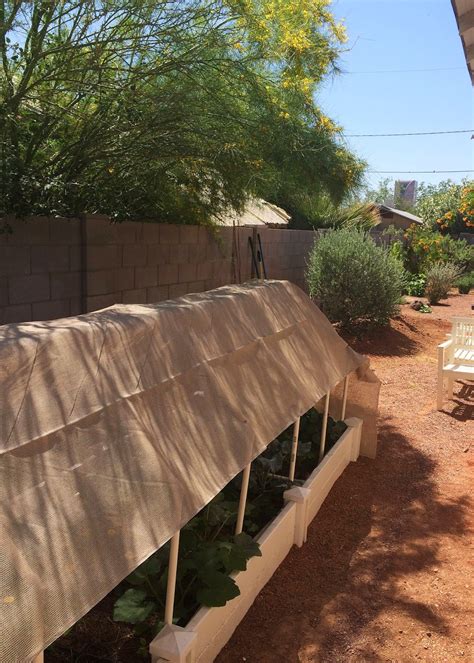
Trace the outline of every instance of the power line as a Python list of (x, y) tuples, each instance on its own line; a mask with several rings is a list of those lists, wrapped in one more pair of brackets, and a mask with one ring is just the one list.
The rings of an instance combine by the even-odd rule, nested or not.
[(464, 170), (438, 170), (416, 171), (383, 171), (369, 170), (368, 172), (372, 173), (381, 174), (435, 174), (440, 173), (438, 174), (453, 173), (467, 173), (474, 172), (474, 169), (466, 169)]
[(455, 134), (470, 133), (474, 132), (474, 129), (468, 129), (466, 130), (456, 130), (442, 131), (420, 132), (398, 133), (372, 134), (343, 134), (347, 137), (386, 137), (409, 136), (434, 135)]
[(451, 71), (460, 70), (464, 70), (464, 67), (452, 67), (448, 68), (431, 68), (409, 69), (376, 70), (358, 71), (349, 71), (341, 72), (344, 74), (376, 74), (399, 73), (407, 73), (428, 72)]

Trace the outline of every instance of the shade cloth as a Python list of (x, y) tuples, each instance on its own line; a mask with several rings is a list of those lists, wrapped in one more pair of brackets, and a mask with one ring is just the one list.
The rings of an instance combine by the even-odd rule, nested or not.
[(145, 559), (168, 540), (297, 417), (305, 412), (348, 374), (355, 372), (348, 401), (364, 419), (366, 441), (373, 446), (379, 385), (365, 358), (351, 350), (316, 306), (299, 288), (286, 281), (266, 281), (222, 288), (152, 305), (120, 305), (82, 316), (53, 321), (0, 326), (0, 512), (1, 538), (0, 561), (0, 662), (22, 662), (34, 656), (74, 623)]

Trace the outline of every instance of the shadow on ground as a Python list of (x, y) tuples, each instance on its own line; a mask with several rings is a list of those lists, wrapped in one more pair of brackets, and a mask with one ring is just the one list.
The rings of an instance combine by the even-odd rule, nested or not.
[(336, 662), (348, 660), (383, 661), (375, 650), (376, 642), (362, 638), (354, 651), (354, 643), (360, 633), (369, 630), (377, 638), (376, 618), (382, 611), (395, 610), (420, 623), (426, 630), (449, 636), (448, 616), (454, 608), (441, 605), (436, 611), (412, 591), (405, 591), (404, 583), (416, 582), (417, 573), (435, 569), (440, 563), (441, 541), (447, 537), (463, 537), (467, 528), (468, 496), (453, 500), (441, 497), (432, 477), (437, 464), (411, 443), (386, 419), (380, 430), (380, 452), (376, 460), (362, 459), (350, 465), (335, 486), (309, 530), (308, 542), (302, 549), (294, 549), (263, 591), (236, 632), (234, 638), (217, 659), (218, 663), (229, 663), (244, 660), (262, 663), (309, 661)]
[(411, 322), (404, 318), (398, 318), (391, 321), (390, 325), (376, 328), (361, 330), (358, 336), (343, 334), (344, 338), (351, 346), (355, 350), (364, 354), (369, 354), (373, 356), (387, 357), (392, 356), (400, 357), (413, 355), (420, 351), (420, 344), (416, 337), (419, 332), (415, 326)]

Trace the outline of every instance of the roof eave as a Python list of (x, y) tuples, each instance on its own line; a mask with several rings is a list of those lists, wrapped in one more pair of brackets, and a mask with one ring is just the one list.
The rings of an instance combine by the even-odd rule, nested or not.
[(452, 7), (454, 12), (459, 33), (465, 57), (466, 63), (471, 80), (472, 85), (474, 86), (474, 44), (472, 44), (468, 47), (466, 43), (464, 35), (467, 30), (474, 26), (474, 9), (472, 9), (468, 12), (459, 16), (456, 0), (451, 0)]

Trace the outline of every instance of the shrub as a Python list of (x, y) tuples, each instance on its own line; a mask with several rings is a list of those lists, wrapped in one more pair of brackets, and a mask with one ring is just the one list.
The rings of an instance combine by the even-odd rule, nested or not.
[(427, 272), (434, 264), (442, 262), (455, 264), (462, 271), (468, 271), (474, 269), (474, 247), (463, 240), (456, 239), (432, 230), (427, 227), (413, 224), (405, 233), (406, 245), (406, 265), (409, 270), (415, 273), (420, 272)]
[(426, 276), (423, 274), (418, 274), (410, 277), (407, 282), (406, 289), (406, 293), (411, 296), (419, 297), (423, 296), (425, 292), (426, 282)]
[(458, 267), (451, 263), (436, 263), (428, 272), (426, 278), (427, 279), (425, 292), (430, 304), (436, 304), (442, 299), (446, 299), (450, 290), (453, 286), (456, 279), (461, 275)]
[(367, 233), (356, 230), (341, 229), (328, 233), (316, 243), (310, 256), (307, 278), (311, 295), (318, 299), (324, 311), (331, 320), (346, 326), (355, 321), (363, 321), (375, 324), (386, 324), (391, 316), (397, 312), (404, 285), (405, 273), (400, 261), (383, 248), (377, 246)]
[(463, 276), (457, 280), (456, 284), (458, 288), (460, 294), (469, 294), (470, 290), (474, 287), (474, 273), (470, 273)]

